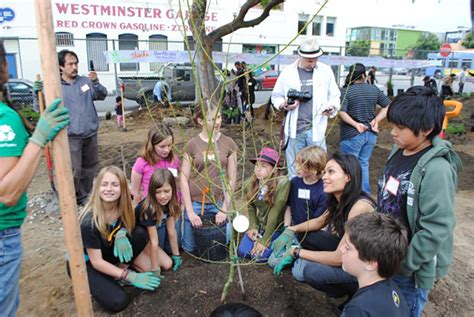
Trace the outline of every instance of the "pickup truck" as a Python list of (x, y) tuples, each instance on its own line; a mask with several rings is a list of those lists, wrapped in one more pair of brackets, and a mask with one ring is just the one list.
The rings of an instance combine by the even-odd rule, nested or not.
[(157, 76), (139, 76), (119, 77), (120, 81), (124, 84), (124, 98), (135, 101), (143, 106), (147, 103), (153, 103), (155, 99), (154, 98), (153, 91), (155, 84), (159, 81), (163, 81), (171, 90), (172, 101), (195, 101), (195, 82), (191, 66), (179, 64), (165, 64), (158, 72)]

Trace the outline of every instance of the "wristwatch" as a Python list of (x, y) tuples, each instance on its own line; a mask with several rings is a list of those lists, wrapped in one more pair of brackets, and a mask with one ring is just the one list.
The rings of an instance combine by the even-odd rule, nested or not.
[(294, 254), (295, 259), (301, 258), (300, 257), (300, 253), (301, 249), (300, 247), (296, 247), (294, 250), (293, 254)]

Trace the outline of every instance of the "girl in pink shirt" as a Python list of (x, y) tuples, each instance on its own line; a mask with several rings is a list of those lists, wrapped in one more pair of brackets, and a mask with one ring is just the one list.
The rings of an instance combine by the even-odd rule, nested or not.
[(170, 128), (163, 124), (158, 124), (155, 128), (151, 128), (149, 131), (147, 140), (143, 146), (139, 155), (133, 167), (131, 175), (131, 191), (136, 205), (146, 196), (151, 176), (156, 169), (169, 169), (175, 177), (177, 177), (180, 164), (179, 158), (173, 153), (172, 149), (174, 141), (174, 137)]

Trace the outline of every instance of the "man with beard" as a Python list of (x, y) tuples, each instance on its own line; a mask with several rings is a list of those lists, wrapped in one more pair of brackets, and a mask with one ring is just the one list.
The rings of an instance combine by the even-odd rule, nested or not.
[(75, 52), (67, 50), (63, 50), (58, 53), (59, 66), (61, 77), (61, 82), (64, 104), (69, 110), (71, 122), (68, 129), (68, 136), (76, 195), (77, 205), (84, 205), (92, 188), (93, 180), (98, 167), (98, 144), (97, 133), (99, 124), (99, 120), (96, 109), (94, 104), (94, 100), (104, 100), (107, 95), (107, 89), (99, 83), (96, 71), (90, 71), (87, 77), (78, 75), (78, 65), (79, 61)]

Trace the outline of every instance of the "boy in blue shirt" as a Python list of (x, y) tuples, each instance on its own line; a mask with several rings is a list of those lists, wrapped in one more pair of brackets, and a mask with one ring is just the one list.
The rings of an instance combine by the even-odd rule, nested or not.
[(390, 278), (398, 271), (407, 249), (407, 232), (393, 217), (378, 213), (364, 213), (353, 218), (346, 224), (345, 237), (341, 244), (340, 249), (342, 256), (342, 269), (357, 278), (359, 286), (358, 290), (343, 310), (342, 316), (352, 317), (363, 316), (405, 317), (409, 315), (408, 306), (402, 294), (396, 285)]

